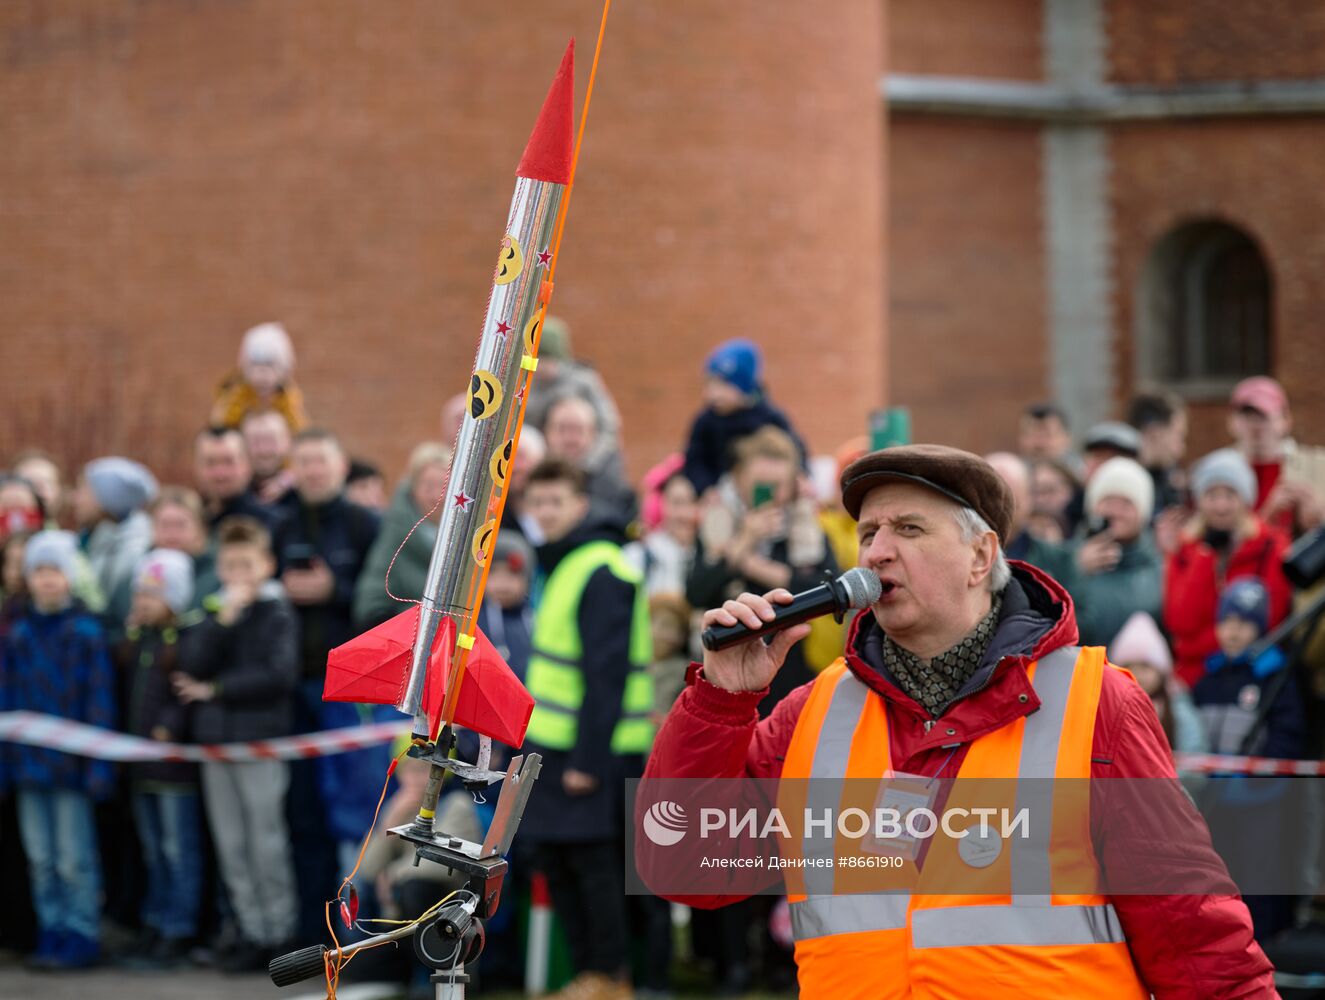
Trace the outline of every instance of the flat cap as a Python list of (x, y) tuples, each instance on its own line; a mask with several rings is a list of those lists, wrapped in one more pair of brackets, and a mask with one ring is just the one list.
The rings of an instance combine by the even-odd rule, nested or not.
[(1005, 482), (988, 462), (974, 454), (947, 446), (923, 444), (891, 447), (865, 454), (843, 470), (840, 481), (843, 504), (852, 517), (858, 519), (863, 501), (870, 490), (891, 481), (909, 481), (925, 486), (974, 511), (996, 532), (1002, 544), (1006, 546), (1013, 522), (1013, 498)]

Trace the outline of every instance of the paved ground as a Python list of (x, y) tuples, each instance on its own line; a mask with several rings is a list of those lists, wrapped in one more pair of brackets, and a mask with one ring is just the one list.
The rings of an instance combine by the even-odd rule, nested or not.
[[(163, 973), (147, 973), (110, 969), (56, 975), (31, 973), (19, 966), (0, 966), (0, 996), (6, 1000), (185, 1000), (323, 1000), (326, 991), (313, 981), (279, 991), (265, 975), (229, 976), (203, 970)], [(338, 1000), (384, 1000), (400, 995), (388, 987), (375, 987), (370, 984), (347, 984), (338, 990)]]

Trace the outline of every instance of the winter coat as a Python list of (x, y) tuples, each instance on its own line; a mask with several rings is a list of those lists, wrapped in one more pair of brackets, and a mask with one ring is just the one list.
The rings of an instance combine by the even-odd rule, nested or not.
[(281, 518), (275, 509), (261, 502), (253, 492), (247, 491), (224, 500), (213, 512), (208, 514), (208, 527), (210, 539), (214, 544), (216, 528), (225, 519), (232, 516), (251, 516), (270, 531), (275, 529)]
[(334, 589), (329, 599), (320, 604), (295, 606), (300, 629), (300, 654), (302, 675), (307, 678), (319, 678), (325, 675), (327, 654), (333, 648), (347, 641), (356, 634), (352, 616), (352, 606), (356, 584), (362, 572), (367, 555), (379, 532), (380, 516), (347, 500), (342, 495), (324, 504), (313, 506), (301, 501), (288, 518), (279, 525), (275, 535), (274, 548), (279, 574), (286, 570), (299, 550), (313, 553), (327, 564), (334, 577)]
[[(180, 634), (186, 623), (163, 628), (131, 627), (113, 649), (113, 659), (118, 670), (121, 713), (121, 728), (125, 733), (152, 740), (157, 729), (165, 730), (165, 739), (171, 742), (185, 742), (190, 734), (190, 707), (182, 704), (174, 693), (169, 675), (179, 669), (178, 649)], [(132, 765), (130, 772), (135, 784), (141, 786), (191, 786), (197, 783), (197, 765), (186, 762), (146, 761)], [(196, 624), (203, 616), (196, 612), (187, 620), (187, 624)]]
[[(955, 778), (971, 742), (1039, 708), (1026, 672), (1029, 662), (1078, 640), (1069, 593), (1043, 573), (1022, 563), (1013, 563), (1014, 578), (1004, 593), (1000, 622), (981, 665), (935, 726), (922, 706), (906, 695), (882, 667), (880, 629), (870, 613), (857, 617), (846, 652), (847, 668), (887, 704), (892, 765), (900, 772)], [(1111, 899), (1142, 979), (1156, 997), (1272, 996), (1273, 970), (1253, 938), (1247, 909), (1235, 895), (1112, 895)], [(783, 700), (768, 719), (760, 721), (755, 708), (765, 692), (727, 692), (706, 682), (698, 665), (692, 665), (688, 684), (657, 735), (645, 778), (777, 778), (812, 685), (805, 685)], [(1125, 671), (1105, 669), (1092, 741), (1092, 778), (1175, 778), (1171, 757), (1149, 698)], [(1091, 806), (1092, 840), (1105, 871), (1135, 871), (1134, 857), (1118, 855), (1116, 846), (1099, 832), (1111, 810)], [(1183, 844), (1184, 859), (1220, 872), (1223, 866), (1205, 838)], [(679, 899), (696, 906), (715, 907), (735, 902), (738, 895), (707, 895)], [(689, 849), (677, 844), (660, 861), (679, 870), (693, 859), (679, 855)], [(647, 883), (652, 856), (637, 837), (637, 860)], [(1109, 782), (1093, 781), (1091, 794), (1108, 794)]]
[[(626, 679), (631, 670), (629, 651), (636, 588), (604, 566), (593, 572), (586, 584), (578, 608), (579, 635), (584, 653), (581, 665), (584, 683), (576, 745), (569, 751), (538, 747), (543, 756), (542, 771), (531, 794), (521, 826), (521, 837), (540, 842), (588, 842), (615, 839), (623, 835), (624, 779), (639, 777), (644, 762), (636, 756), (618, 756), (611, 751), (612, 733), (620, 717)], [(562, 559), (587, 543), (606, 540), (621, 546), (626, 539), (614, 522), (600, 522), (588, 517), (564, 539), (538, 548), (539, 576), (546, 582)], [(562, 775), (568, 767), (597, 777), (597, 788), (589, 794), (569, 796), (562, 788)]]
[(1067, 587), (1074, 601), (1081, 645), (1108, 646), (1133, 612), (1144, 611), (1156, 620), (1161, 616), (1163, 597), (1161, 556), (1147, 533), (1132, 541), (1120, 544), (1121, 555), (1118, 563), (1109, 571), (1087, 574), (1075, 567), (1075, 556), (1081, 543), (1074, 543), (1069, 549), (1070, 569), (1060, 581)]
[(233, 371), (224, 378), (217, 388), (209, 423), (215, 427), (238, 428), (248, 413), (264, 410), (274, 410), (284, 417), (292, 433), (296, 433), (306, 427), (307, 421), (301, 390), (292, 380), (288, 380), (278, 388), (270, 399), (263, 400), (244, 378), (241, 372)]
[(1282, 573), (1281, 562), (1288, 543), (1282, 535), (1257, 520), (1255, 531), (1234, 549), (1224, 566), (1220, 567), (1217, 553), (1200, 538), (1187, 538), (1166, 562), (1162, 622), (1174, 648), (1175, 674), (1191, 688), (1204, 675), (1206, 659), (1219, 649), (1214, 630), (1219, 594), (1229, 581), (1241, 576), (1256, 576), (1263, 582), (1270, 596), (1270, 628), (1283, 620), (1289, 609), (1292, 590)]
[(108, 621), (113, 622), (117, 631), (127, 615), (132, 601), (132, 587), (134, 574), (139, 561), (152, 547), (153, 532), (151, 518), (144, 510), (136, 510), (119, 522), (104, 518), (93, 528), (86, 541), (87, 558), (100, 590), (106, 599), (105, 613)]
[[(1005, 558), (1022, 561), (1038, 568), (1064, 586), (1069, 586), (1074, 570), (1074, 552), (1069, 544), (1059, 544), (1042, 540), (1023, 530), (1004, 547)], [(1080, 608), (1078, 608), (1078, 621), (1080, 621)]]
[[(1208, 739), (1208, 751), (1215, 754), (1250, 755), (1283, 759), (1299, 759), (1306, 748), (1306, 721), (1301, 695), (1294, 678), (1290, 677), (1280, 686), (1275, 681), (1289, 664), (1279, 647), (1271, 647), (1253, 660), (1248, 660), (1245, 655), (1231, 659), (1221, 652), (1214, 653), (1207, 661), (1207, 672), (1192, 689), (1192, 699), (1202, 715)], [(1265, 723), (1249, 748), (1242, 746), (1262, 706), (1262, 700), (1270, 686), (1280, 687)]]
[[(414, 504), (408, 484), (402, 484), (395, 494), (383, 518), (380, 530), (368, 551), (354, 588), (352, 614), (355, 629), (361, 631), (369, 629), (408, 609), (409, 605), (392, 599), (386, 591), (385, 581), (389, 583), (392, 593), (409, 601), (421, 598), (438, 529), (433, 521), (418, 523), (424, 514)], [(387, 581), (388, 566), (392, 573)]]
[(480, 613), (480, 628), (517, 677), (523, 681), (527, 672), (530, 658), (534, 616), (533, 610), (527, 602), (512, 608), (503, 608), (489, 596), (482, 603)]
[(615, 523), (623, 532), (638, 517), (639, 501), (633, 489), (625, 482), (619, 470), (605, 466), (600, 468), (586, 470), (586, 490), (589, 501), (589, 512), (587, 516), (594, 521)]
[(684, 594), (694, 551), (693, 547), (684, 545), (666, 532), (660, 529), (648, 533), (641, 539), (626, 546), (623, 552), (630, 561), (644, 576), (646, 592), (651, 596), (659, 594)]
[(761, 397), (748, 407), (721, 415), (708, 406), (700, 412), (691, 426), (685, 450), (684, 474), (693, 484), (697, 494), (701, 494), (716, 483), (734, 464), (732, 444), (770, 424), (788, 433), (796, 443), (804, 466), (807, 453), (803, 443), (784, 414)]
[(216, 555), (214, 551), (207, 549), (193, 557), (194, 571), (194, 591), (189, 610), (197, 610), (203, 608), (205, 599), (216, 593), (221, 587), (216, 567)]
[(290, 734), (292, 726), (292, 693), (298, 679), (297, 622), (292, 608), (279, 584), (270, 580), (260, 588), (258, 597), (230, 627), (219, 623), (212, 611), (180, 636), (179, 670), (197, 679), (213, 681), (217, 687), (212, 700), (193, 703), (192, 736), (197, 743), (218, 743), (264, 739)]
[[(42, 613), (29, 604), (27, 612), (14, 621), (0, 657), (0, 710), (22, 710), (50, 715), (113, 730), (117, 720), (114, 677), (102, 624), (76, 601), (57, 613)], [(115, 786), (115, 770), (110, 762), (22, 744), (2, 744), (9, 781), (17, 787), (74, 789), (97, 799), (108, 798)]]

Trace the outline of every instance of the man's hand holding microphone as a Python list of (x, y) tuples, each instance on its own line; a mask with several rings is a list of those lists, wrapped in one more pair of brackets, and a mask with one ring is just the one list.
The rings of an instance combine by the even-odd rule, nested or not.
[(756, 691), (766, 688), (781, 667), (791, 647), (809, 633), (809, 620), (831, 613), (840, 621), (849, 610), (868, 608), (880, 598), (881, 586), (877, 576), (869, 570), (858, 567), (830, 582), (796, 595), (780, 587), (761, 596), (746, 592), (703, 615), (704, 677), (710, 684), (729, 691)]

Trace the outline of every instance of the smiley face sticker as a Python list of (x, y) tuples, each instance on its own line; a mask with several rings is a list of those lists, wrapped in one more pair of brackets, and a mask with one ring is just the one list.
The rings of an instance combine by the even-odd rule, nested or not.
[(518, 241), (512, 236), (508, 235), (503, 238), (501, 242), (494, 280), (495, 284), (500, 286), (508, 284), (513, 281), (522, 273), (524, 265), (524, 257)]
[(487, 521), (474, 533), (472, 544), (472, 555), (476, 563), (481, 566), (486, 563), (491, 552), (496, 535), (497, 523), (495, 518)]
[(494, 414), (501, 405), (503, 394), (502, 386), (493, 374), (485, 370), (478, 370), (472, 375), (469, 393), (469, 411), (475, 419), (482, 420)]
[(544, 310), (540, 309), (528, 320), (523, 332), (523, 341), (525, 352), (531, 355), (535, 355), (535, 345), (539, 335), (544, 315)]
[(489, 468), (494, 485), (499, 488), (505, 487), (514, 451), (514, 439), (507, 439), (492, 455)]

